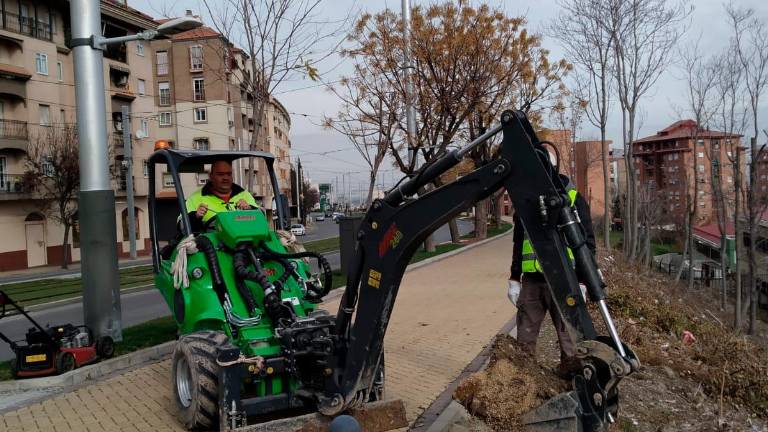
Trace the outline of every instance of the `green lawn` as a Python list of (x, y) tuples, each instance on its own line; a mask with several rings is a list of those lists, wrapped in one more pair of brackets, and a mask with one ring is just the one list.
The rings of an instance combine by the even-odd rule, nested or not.
[(303, 244), (306, 250), (319, 253), (325, 253), (338, 250), (339, 248), (340, 241), (339, 237), (334, 237), (332, 238), (325, 239), (309, 242)]
[[(660, 255), (674, 252), (679, 253), (682, 251), (673, 244), (663, 243), (657, 241), (651, 243), (652, 251), (652, 256)], [(611, 247), (615, 249), (621, 248), (623, 244), (624, 234), (623, 232), (611, 231), (610, 236)], [(598, 243), (602, 243), (602, 238), (598, 239)]]

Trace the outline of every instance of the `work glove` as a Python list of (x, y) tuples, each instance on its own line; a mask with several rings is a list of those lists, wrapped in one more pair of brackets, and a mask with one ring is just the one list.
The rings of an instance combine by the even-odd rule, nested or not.
[(510, 279), (508, 282), (508, 297), (511, 303), (516, 306), (520, 295), (521, 289), (521, 284), (519, 281)]

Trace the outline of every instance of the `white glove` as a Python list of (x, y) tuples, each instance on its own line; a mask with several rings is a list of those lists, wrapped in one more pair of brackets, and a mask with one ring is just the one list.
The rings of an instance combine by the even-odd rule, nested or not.
[(587, 300), (587, 289), (585, 285), (580, 283), (579, 286), (581, 293), (586, 304)]
[(514, 280), (508, 280), (508, 297), (511, 303), (516, 306), (520, 295), (521, 289), (521, 282)]

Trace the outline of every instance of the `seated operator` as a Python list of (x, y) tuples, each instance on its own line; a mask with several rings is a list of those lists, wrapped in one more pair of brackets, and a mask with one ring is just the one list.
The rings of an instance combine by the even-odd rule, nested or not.
[(232, 181), (232, 163), (226, 160), (216, 160), (211, 165), (208, 182), (201, 188), (186, 199), (186, 207), (193, 231), (201, 231), (207, 222), (221, 212), (236, 210), (246, 210), (258, 208), (258, 204), (250, 193)]

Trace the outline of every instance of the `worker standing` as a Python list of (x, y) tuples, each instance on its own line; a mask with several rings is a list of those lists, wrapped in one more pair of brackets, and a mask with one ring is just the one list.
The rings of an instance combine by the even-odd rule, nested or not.
[[(569, 377), (579, 369), (580, 365), (574, 356), (575, 350), (562, 318), (557, 309), (530, 240), (527, 236), (519, 219), (515, 215), (513, 237), (513, 256), (510, 278), (508, 282), (508, 298), (518, 309), (516, 318), (517, 330), (517, 340), (525, 350), (535, 357), (537, 341), (541, 325), (548, 311), (556, 331), (560, 347), (560, 364), (557, 371), (561, 377)], [(589, 207), (586, 201), (577, 191), (566, 175), (561, 174), (560, 179), (566, 186), (571, 206), (575, 210), (584, 228), (587, 246), (594, 255), (596, 248)], [(573, 253), (568, 249), (569, 260), (574, 263)], [(586, 288), (581, 286), (583, 294)], [(579, 276), (579, 268), (576, 275)]]

